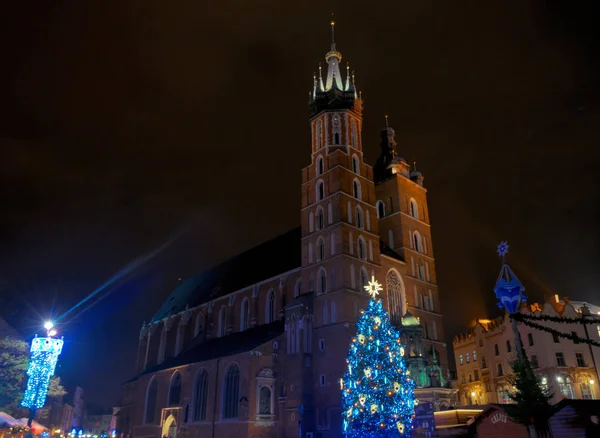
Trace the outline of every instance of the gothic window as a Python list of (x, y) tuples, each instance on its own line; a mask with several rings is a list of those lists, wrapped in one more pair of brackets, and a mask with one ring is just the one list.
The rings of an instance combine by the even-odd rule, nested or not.
[(226, 310), (225, 306), (222, 306), (219, 313), (218, 333), (218, 337), (222, 337), (225, 336), (226, 332), (227, 317)]
[(309, 242), (308, 247), (308, 259), (309, 263), (312, 263), (313, 261), (313, 249), (312, 244), (313, 243)]
[(328, 203), (328, 223), (331, 224), (333, 223), (333, 207), (331, 203), (332, 202)]
[(377, 210), (377, 214), (379, 219), (383, 218), (385, 215), (385, 206), (383, 202), (384, 201), (378, 200), (376, 204)]
[(391, 196), (389, 196), (387, 200), (387, 202), (386, 209), (388, 213), (386, 214), (389, 214), (393, 213), (393, 200)]
[(317, 284), (317, 291), (319, 294), (326, 293), (327, 291), (327, 276), (326, 272), (324, 268), (321, 268), (318, 273)]
[(360, 259), (365, 260), (366, 260), (367, 256), (366, 244), (364, 239), (361, 235), (358, 239), (358, 255)]
[(322, 201), (320, 200), (324, 199), (324, 182), (322, 181), (318, 181), (316, 187), (316, 200), (318, 201)]
[(267, 296), (266, 309), (266, 323), (270, 323), (275, 321), (276, 319), (275, 309), (276, 301), (275, 291), (271, 288)]
[(325, 224), (324, 217), (324, 212), (322, 208), (320, 206), (317, 210), (316, 217), (316, 229), (318, 230), (322, 230), (324, 227), (324, 222)]
[(302, 292), (302, 279), (300, 278), (296, 281), (294, 289), (294, 297), (298, 297)]
[(314, 231), (314, 215), (312, 211), (310, 211), (309, 214), (309, 232), (313, 233), (312, 232)]
[(272, 408), (272, 392), (270, 387), (266, 386), (261, 386), (259, 393), (259, 415), (273, 415)]
[(334, 145), (338, 145), (341, 144), (341, 134), (339, 118), (336, 114), (335, 116), (334, 114), (333, 119)]
[(423, 252), (422, 246), (422, 242), (421, 237), (418, 231), (415, 231), (413, 234), (413, 243), (415, 251), (420, 252), (420, 253)]
[(386, 283), (389, 306), (390, 318), (393, 323), (399, 323), (405, 312), (406, 299), (404, 287), (400, 277), (394, 270), (390, 270), (386, 277)]
[(355, 155), (353, 155), (352, 160), (352, 171), (357, 174), (361, 173), (360, 172), (360, 166), (358, 157)]
[(352, 119), (351, 122), (352, 140), (352, 144), (355, 149), (359, 148), (358, 147), (358, 133), (356, 120)]
[(203, 327), (203, 315), (200, 311), (197, 316), (195, 321), (194, 332), (194, 337), (198, 336)]
[(418, 207), (416, 200), (413, 198), (411, 198), (410, 201), (410, 212), (411, 216), (417, 219), (419, 218)]
[(361, 290), (364, 291), (365, 291), (365, 286), (367, 286), (369, 281), (368, 276), (367, 270), (363, 267), (361, 267), (360, 272), (360, 280)]
[(317, 159), (316, 166), (316, 175), (319, 176), (323, 174), (324, 170), (324, 162), (323, 157), (319, 156)]
[(324, 260), (325, 256), (325, 245), (324, 240), (321, 236), (317, 241), (317, 261), (321, 261)]
[(335, 254), (335, 233), (332, 232), (331, 236), (330, 234), (330, 252), (332, 256)]
[(316, 138), (317, 146), (317, 150), (320, 150), (322, 147), (322, 122), (320, 119), (318, 122), (317, 120)]
[(244, 331), (248, 329), (249, 327), (249, 321), (250, 317), (249, 308), (249, 300), (245, 297), (242, 302), (241, 308), (240, 327), (240, 331)]
[(173, 375), (170, 382), (168, 402), (168, 407), (174, 406), (178, 406), (181, 401), (181, 374), (176, 371)]
[(198, 372), (195, 382), (194, 391), (194, 402), (193, 421), (206, 421), (206, 414), (208, 391), (208, 376), (207, 371), (203, 369)]
[(239, 380), (239, 368), (233, 363), (228, 369), (224, 378), (223, 391), (224, 389), (223, 399), (222, 418), (227, 419), (238, 417)]
[(363, 211), (361, 207), (357, 205), (356, 210), (356, 226), (359, 228), (364, 228), (363, 219)]
[(361, 200), (362, 199), (361, 194), (361, 187), (360, 183), (356, 178), (353, 182), (353, 194), (354, 198)]
[(155, 422), (155, 417), (157, 396), (158, 384), (156, 379), (153, 378), (148, 386), (146, 397), (145, 416), (145, 423), (150, 424)]

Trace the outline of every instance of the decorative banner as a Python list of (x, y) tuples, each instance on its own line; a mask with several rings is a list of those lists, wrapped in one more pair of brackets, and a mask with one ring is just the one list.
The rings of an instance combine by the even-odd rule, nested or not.
[(49, 336), (41, 338), (37, 337), (33, 339), (30, 351), (31, 356), (27, 373), (28, 377), (27, 386), (21, 406), (31, 409), (38, 409), (44, 406), (51, 378), (54, 374), (58, 358), (62, 351), (63, 343), (63, 339), (55, 339)]

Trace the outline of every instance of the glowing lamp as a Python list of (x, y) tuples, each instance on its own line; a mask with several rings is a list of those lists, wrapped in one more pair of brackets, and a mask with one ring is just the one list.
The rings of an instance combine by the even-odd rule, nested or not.
[(50, 321), (46, 321), (44, 324), (44, 328), (47, 330), (51, 330), (54, 326), (54, 324)]
[(595, 382), (592, 378), (591, 380), (590, 378), (589, 383), (593, 385)]

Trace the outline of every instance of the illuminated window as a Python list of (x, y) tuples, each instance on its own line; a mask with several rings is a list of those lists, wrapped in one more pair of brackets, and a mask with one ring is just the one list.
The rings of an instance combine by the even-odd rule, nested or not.
[(459, 361), (460, 365), (463, 365), (463, 356), (461, 353), (459, 356)]
[(418, 210), (418, 206), (416, 201), (415, 199), (411, 199), (410, 202), (410, 212), (411, 216), (417, 219), (419, 218)]
[(476, 350), (473, 350), (473, 361), (477, 361), (477, 355)]
[(470, 363), (470, 354), (468, 353), (466, 353), (466, 363)]
[(413, 234), (413, 243), (415, 251), (420, 252), (420, 253), (423, 252), (422, 243), (421, 237), (417, 230)]

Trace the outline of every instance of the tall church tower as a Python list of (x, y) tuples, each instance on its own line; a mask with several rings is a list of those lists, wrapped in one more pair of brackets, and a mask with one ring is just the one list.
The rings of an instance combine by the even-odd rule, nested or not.
[(372, 167), (364, 163), (361, 132), (362, 128), (362, 101), (357, 93), (353, 76), (347, 66), (344, 77), (340, 71), (341, 53), (337, 50), (334, 37), (335, 23), (331, 21), (331, 48), (326, 54), (327, 69), (325, 77), (321, 67), (315, 77), (309, 101), (309, 113), (311, 140), (311, 164), (302, 170), (302, 275), (303, 289), (312, 293), (313, 331), (313, 359), (303, 365), (312, 367), (313, 391), (306, 399), (305, 430), (319, 430), (324, 438), (337, 435), (341, 429), (341, 415), (339, 381), (344, 372), (349, 338), (354, 335), (359, 309), (365, 306), (369, 298), (362, 287), (373, 276), (377, 276), (380, 268), (379, 240)]
[(386, 126), (381, 132), (381, 153), (375, 166), (376, 203), (380, 234), (386, 245), (403, 258), (406, 264), (406, 271), (403, 277), (408, 311), (419, 319), (422, 330), (422, 340), (424, 355), (431, 361), (436, 361), (447, 374), (447, 351), (443, 329), (443, 317), (441, 313), (432, 245), (431, 228), (423, 175), (416, 170), (416, 166), (411, 167), (398, 153), (394, 130), (390, 127), (386, 115)]

